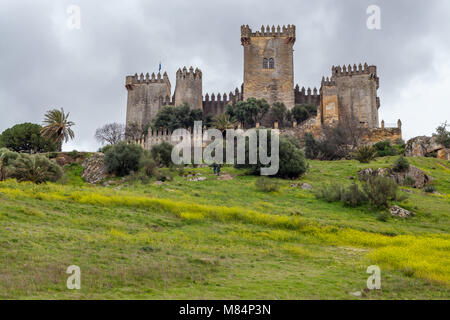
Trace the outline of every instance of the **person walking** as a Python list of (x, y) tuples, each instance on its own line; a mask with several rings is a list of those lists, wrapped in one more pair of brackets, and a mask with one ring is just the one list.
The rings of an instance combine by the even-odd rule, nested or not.
[(220, 176), (220, 166), (217, 166), (217, 176)]
[(215, 162), (213, 163), (213, 167), (214, 175), (215, 175), (217, 170), (217, 166)]

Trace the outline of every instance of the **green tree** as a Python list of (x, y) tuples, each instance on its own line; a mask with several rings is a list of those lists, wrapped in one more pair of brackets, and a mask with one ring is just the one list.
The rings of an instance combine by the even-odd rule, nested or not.
[(317, 107), (313, 105), (309, 104), (296, 104), (292, 110), (291, 109), (292, 118), (299, 123), (303, 122), (304, 121), (313, 116), (317, 115)]
[(61, 151), (63, 142), (68, 142), (69, 140), (74, 138), (74, 131), (70, 128), (76, 124), (68, 119), (70, 113), (64, 113), (64, 109), (62, 107), (61, 110), (54, 109), (48, 111), (45, 115), (43, 128), (41, 130), (41, 134), (48, 139), (55, 142), (58, 146), (58, 150)]
[(448, 126), (446, 121), (443, 124), (438, 127), (437, 127), (436, 131), (437, 132), (432, 135), (437, 137), (436, 141), (441, 144), (445, 146), (446, 148), (450, 148), (450, 133), (447, 129)]
[(150, 151), (152, 156), (155, 161), (157, 165), (161, 167), (164, 166), (168, 167), (172, 165), (171, 155), (173, 147), (172, 145), (166, 142), (161, 143), (161, 144), (153, 146)]
[(32, 153), (51, 152), (57, 150), (57, 145), (50, 140), (46, 138), (41, 135), (41, 131), (42, 127), (40, 125), (31, 123), (25, 123), (21, 124), (18, 124), (4, 131), (0, 136), (0, 147), (5, 147), (9, 149), (17, 152), (26, 153)]
[(288, 111), (284, 103), (276, 102), (275, 102), (270, 110), (270, 114), (273, 120), (278, 122), (281, 127), (287, 117), (287, 111)]
[(203, 118), (203, 111), (200, 109), (196, 109), (190, 110), (189, 104), (184, 104), (180, 106), (165, 106), (159, 110), (156, 116), (151, 125), (154, 129), (163, 128), (172, 131), (179, 128), (189, 128), (194, 126), (194, 121), (201, 121)]
[(231, 119), (229, 114), (226, 113), (215, 116), (213, 119), (212, 126), (213, 127), (223, 132), (228, 129), (232, 129), (235, 128), (236, 124), (236, 122)]
[(260, 122), (270, 109), (270, 105), (263, 99), (250, 98), (245, 101), (240, 101), (234, 105), (227, 105), (226, 113), (230, 115), (230, 118), (234, 121), (240, 122), (245, 128), (254, 127), (257, 122)]
[(143, 154), (143, 149), (139, 145), (135, 144), (128, 144), (125, 142), (121, 142), (115, 145), (114, 145), (107, 150), (105, 154), (105, 161), (108, 172), (116, 174), (118, 176), (124, 176), (128, 175), (132, 171), (138, 171), (140, 163), (141, 158)]

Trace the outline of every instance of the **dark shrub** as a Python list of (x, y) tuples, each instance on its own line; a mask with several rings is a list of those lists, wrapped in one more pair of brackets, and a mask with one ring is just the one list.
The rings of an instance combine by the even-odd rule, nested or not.
[(308, 159), (316, 159), (320, 151), (317, 143), (314, 137), (311, 133), (306, 133), (305, 136), (305, 154)]
[(407, 159), (403, 156), (400, 156), (400, 157), (396, 159), (393, 165), (393, 170), (397, 172), (403, 172), (408, 170), (409, 168), (409, 163)]
[(139, 163), (143, 153), (143, 149), (139, 145), (135, 144), (128, 144), (125, 142), (120, 142), (109, 149), (105, 154), (105, 161), (108, 172), (116, 174), (118, 176), (123, 176), (127, 175), (132, 171), (137, 171), (139, 168)]
[(374, 146), (375, 150), (376, 150), (377, 156), (382, 157), (389, 156), (393, 156), (397, 154), (397, 149), (392, 146), (390, 141), (388, 140), (384, 141), (377, 142)]
[(274, 192), (279, 190), (279, 184), (274, 180), (267, 177), (260, 177), (255, 181), (255, 185), (258, 190), (265, 192)]
[(370, 161), (374, 160), (376, 156), (377, 153), (375, 148), (374, 147), (365, 145), (366, 146), (361, 146), (355, 151), (353, 155), (355, 159), (362, 163), (370, 163)]
[[(293, 137), (279, 136), (279, 169), (275, 176), (283, 178), (297, 178), (306, 172), (308, 165), (304, 152), (296, 146), (296, 144), (292, 141)], [(249, 168), (251, 173), (255, 175), (260, 174), (261, 167), (266, 167), (259, 162), (256, 164), (249, 164), (248, 141), (246, 141), (246, 164), (241, 165), (235, 164), (235, 168)], [(271, 141), (269, 138), (268, 147), (269, 152), (266, 154), (271, 154)], [(259, 129), (262, 130), (268, 130), (267, 137), (272, 137), (269, 129)], [(258, 155), (260, 146), (258, 140), (257, 149)]]
[(171, 155), (173, 147), (172, 145), (166, 142), (163, 142), (162, 144), (156, 145), (151, 148), (151, 155), (154, 160), (159, 167), (164, 167), (162, 166), (168, 167), (172, 165)]
[(157, 171), (157, 166), (155, 161), (152, 157), (149, 151), (144, 151), (139, 163), (139, 167), (142, 172), (148, 177), (155, 175)]
[(349, 186), (350, 187), (344, 188), (342, 188), (340, 198), (341, 202), (345, 205), (353, 207), (356, 207), (361, 205), (367, 201), (367, 197), (365, 195), (360, 189), (358, 185), (359, 184), (354, 183)]
[(356, 207), (361, 205), (367, 201), (367, 198), (363, 192), (359, 188), (358, 184), (354, 183), (347, 187), (342, 186), (337, 183), (331, 183), (331, 184), (323, 186), (318, 189), (315, 194), (317, 198), (326, 200), (328, 202), (335, 202), (339, 201), (347, 206)]
[(38, 184), (43, 183), (49, 181), (55, 182), (61, 178), (63, 174), (63, 170), (55, 161), (51, 160), (46, 157), (42, 155), (35, 155), (21, 154), (14, 162), (12, 165), (13, 167), (11, 177), (15, 178), (19, 181), (30, 181)]
[(437, 190), (436, 189), (433, 185), (429, 185), (425, 186), (423, 190), (427, 193), (433, 193)]
[(362, 182), (362, 185), (364, 192), (368, 199), (370, 204), (374, 207), (389, 207), (389, 201), (399, 200), (397, 194), (398, 189), (398, 185), (391, 179), (387, 177), (375, 176), (376, 177), (370, 176), (367, 180)]

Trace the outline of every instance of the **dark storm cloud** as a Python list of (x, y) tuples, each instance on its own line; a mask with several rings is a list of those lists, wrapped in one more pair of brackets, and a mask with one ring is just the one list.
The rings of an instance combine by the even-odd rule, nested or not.
[[(403, 105), (399, 92), (407, 88), (411, 80), (419, 78), (437, 79), (441, 71), (437, 62), (450, 62), (448, 35), (450, 31), (449, 6), (446, 1), (329, 1), (206, 1), (24, 1), (2, 0), (0, 12), (0, 131), (20, 122), (41, 122), (45, 110), (54, 107), (64, 107), (76, 123), (76, 140), (65, 147), (94, 150), (98, 147), (93, 137), (96, 128), (107, 122), (125, 122), (126, 92), (123, 81), (127, 74), (157, 71), (159, 61), (168, 73), (174, 90), (176, 69), (185, 65), (202, 68), (204, 76), (204, 92), (228, 92), (241, 84), (243, 76), (242, 48), (240, 44), (240, 24), (247, 24), (258, 30), (262, 25), (295, 24), (297, 28), (297, 41), (295, 47), (295, 80), (301, 86), (319, 86), (322, 75), (328, 76), (332, 65), (366, 62), (377, 65), (380, 78), (381, 113), (393, 121), (411, 111), (411, 106)], [(371, 31), (366, 28), (366, 8), (373, 3), (381, 7), (381, 30)], [(81, 29), (70, 31), (66, 26), (67, 8), (71, 3), (81, 7)], [(448, 112), (446, 106), (435, 106), (442, 109), (427, 127), (420, 128), (411, 120), (410, 134), (426, 133), (441, 121)]]

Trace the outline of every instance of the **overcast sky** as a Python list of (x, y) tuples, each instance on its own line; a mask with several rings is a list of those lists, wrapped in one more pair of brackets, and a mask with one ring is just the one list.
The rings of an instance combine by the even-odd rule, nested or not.
[[(380, 82), (379, 95), (381, 100), (380, 117), (390, 124), (402, 119), (404, 140), (419, 135), (430, 135), (440, 123), (450, 119), (450, 0), (415, 1), (397, 0), (345, 0), (291, 1), (237, 0), (218, 1), (84, 0), (0, 0), (0, 132), (18, 123), (27, 122), (41, 123), (46, 110), (63, 107), (75, 124), (76, 139), (64, 146), (64, 150), (95, 151), (99, 146), (94, 137), (95, 129), (109, 122), (125, 122), (127, 92), (124, 86), (126, 74), (156, 72), (160, 60), (172, 83), (172, 94), (175, 86), (175, 72), (179, 67), (192, 65), (203, 70), (203, 93), (229, 92), (243, 82), (243, 52), (240, 42), (240, 25), (247, 24), (255, 30), (263, 25), (296, 24), (297, 38), (294, 51), (295, 82), (302, 86), (319, 87), (322, 76), (330, 76), (332, 65), (367, 63), (377, 65)], [(381, 30), (369, 30), (365, 24), (369, 16), (365, 11), (373, 3), (381, 8)], [(81, 10), (81, 28), (72, 30), (67, 27), (69, 5), (77, 5)]]

